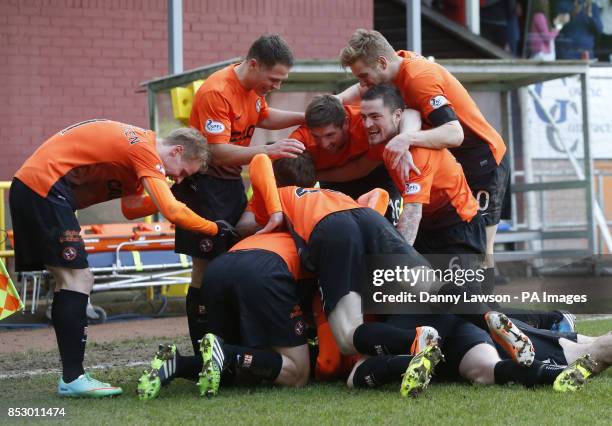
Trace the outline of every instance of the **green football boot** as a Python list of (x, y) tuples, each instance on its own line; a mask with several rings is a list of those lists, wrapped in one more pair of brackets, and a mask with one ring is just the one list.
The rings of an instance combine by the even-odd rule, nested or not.
[(174, 377), (176, 373), (176, 360), (178, 352), (175, 344), (170, 345), (159, 345), (159, 348), (151, 362), (149, 370), (145, 370), (143, 374), (139, 379), (137, 388), (137, 392), (140, 400), (150, 400), (156, 398), (159, 394), (161, 387), (169, 383)]
[(597, 362), (591, 359), (590, 355), (586, 354), (575, 361), (564, 369), (555, 380), (553, 384), (553, 390), (560, 392), (571, 392), (576, 391), (583, 387), (587, 379), (592, 375), (597, 366)]
[(220, 387), (221, 374), (223, 370), (225, 355), (222, 346), (223, 342), (222, 339), (209, 332), (200, 342), (200, 352), (202, 357), (203, 365), (197, 384), (199, 388), (201, 397), (205, 396), (208, 397), (216, 396)]
[(425, 390), (429, 383), (433, 374), (435, 367), (444, 357), (438, 345), (428, 345), (410, 361), (409, 365), (404, 373), (400, 389), (400, 394), (404, 397), (410, 396), (415, 397)]

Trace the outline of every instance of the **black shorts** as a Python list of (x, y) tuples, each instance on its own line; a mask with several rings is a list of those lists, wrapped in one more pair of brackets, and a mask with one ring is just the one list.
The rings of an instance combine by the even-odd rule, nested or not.
[(385, 214), (385, 218), (395, 226), (401, 213), (402, 197), (389, 175), (385, 165), (381, 165), (365, 176), (361, 178), (346, 182), (320, 182), (320, 187), (322, 188), (335, 190), (343, 193), (354, 199), (376, 188), (380, 188), (386, 190), (389, 194), (389, 205)]
[(484, 259), (484, 255), (486, 251), (486, 232), (483, 218), (478, 214), (469, 222), (463, 222), (447, 227), (430, 230), (419, 228), (413, 247), (420, 253), (424, 255), (434, 268), (440, 268), (444, 269), (459, 265), (465, 269), (479, 267)]
[(420, 326), (430, 326), (435, 328), (439, 333), (441, 340), (441, 350), (445, 357), (445, 361), (438, 364), (435, 371), (434, 380), (439, 381), (462, 381), (461, 377), (459, 373), (459, 366), (466, 353), (475, 346), (482, 343), (493, 345), (492, 339), (484, 330), (453, 315), (447, 314), (432, 315), (391, 315), (384, 321), (387, 323), (403, 329), (413, 329)]
[[(246, 206), (246, 197), (243, 183), (241, 179), (223, 179), (198, 173), (183, 180), (180, 184), (176, 184), (171, 188), (176, 199), (184, 203), (197, 214), (209, 220), (225, 220), (234, 226), (240, 218)], [(224, 251), (215, 247), (212, 239), (202, 234), (192, 232), (176, 227), (175, 252), (185, 254), (197, 258), (212, 259)]]
[(508, 154), (506, 154), (499, 165), (492, 170), (484, 174), (480, 174), (472, 170), (469, 165), (462, 164), (466, 178), (474, 196), (479, 204), (479, 211), (483, 217), (485, 226), (489, 226), (498, 224), (500, 220), (504, 197), (509, 185), (510, 171)]
[(299, 302), (297, 284), (283, 259), (277, 254), (264, 250), (243, 250), (223, 254), (210, 263), (206, 270), (202, 292), (202, 297), (206, 302), (210, 331), (224, 338), (228, 343), (239, 344), (249, 347), (294, 347), (306, 344), (306, 328)]
[(46, 265), (74, 269), (83, 269), (88, 267), (87, 255), (82, 237), (80, 235), (81, 230), (72, 207), (65, 197), (59, 195), (52, 189), (46, 199), (40, 196), (18, 179), (14, 178), (10, 187), (9, 199), (14, 236), (15, 264), (15, 271), (35, 271), (44, 270)]
[[(535, 328), (512, 317), (512, 320), (518, 328), (522, 330), (530, 339), (534, 346), (536, 351), (535, 355), (535, 359), (539, 361), (556, 365), (567, 365), (567, 361), (563, 349), (559, 343), (559, 338), (566, 338), (575, 342), (577, 341), (577, 333), (562, 333), (541, 329)], [(507, 354), (501, 347), (496, 344), (496, 346), (501, 358), (506, 359), (510, 357)]]
[[(500, 345), (493, 341), (487, 332), (476, 326), (458, 318), (455, 327), (451, 333), (442, 343), (442, 351), (447, 362), (438, 364), (435, 377), (441, 381), (464, 381), (459, 372), (459, 365), (466, 353), (473, 347), (481, 343), (485, 343), (495, 347), (501, 359), (510, 359), (509, 355)], [(563, 348), (559, 345), (559, 338), (563, 337), (576, 341), (576, 333), (556, 333), (548, 330), (536, 329), (513, 318), (514, 323), (530, 338), (536, 350), (535, 359), (547, 363), (558, 365), (567, 365), (567, 361), (563, 352)]]
[(333, 213), (327, 216), (317, 224), (311, 234), (306, 251), (301, 252), (304, 266), (314, 271), (318, 276), (322, 294), (324, 311), (329, 315), (333, 310), (340, 299), (351, 291), (361, 293), (362, 284), (361, 280), (367, 277), (365, 256), (380, 254), (409, 254), (409, 267), (428, 265), (427, 261), (410, 246), (389, 222), (372, 209), (366, 208), (357, 208)]

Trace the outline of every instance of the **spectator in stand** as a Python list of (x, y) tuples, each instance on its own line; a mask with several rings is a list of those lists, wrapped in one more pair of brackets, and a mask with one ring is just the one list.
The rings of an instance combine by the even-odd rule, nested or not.
[(480, 2), (480, 15), (481, 35), (488, 40), (510, 52), (515, 56), (519, 56), (520, 27), (519, 18), (522, 14), (522, 8), (520, 4), (517, 0), (486, 0)]
[(600, 61), (612, 62), (612, 0), (600, 0), (598, 3), (601, 9), (601, 18), (603, 26), (603, 32), (598, 39), (596, 45), (596, 55)]
[(552, 61), (556, 59), (554, 41), (557, 36), (564, 25), (568, 23), (570, 19), (569, 13), (558, 14), (553, 20), (554, 28), (550, 28), (549, 13), (549, 4), (548, 0), (536, 0), (534, 3), (530, 27), (528, 35), (529, 49), (529, 58), (546, 61)]
[(579, 59), (594, 58), (595, 37), (602, 33), (603, 27), (600, 16), (600, 8), (590, 0), (561, 0), (556, 3), (555, 15), (566, 13), (570, 14), (571, 18), (568, 24), (564, 26), (556, 40), (556, 45), (557, 59)]

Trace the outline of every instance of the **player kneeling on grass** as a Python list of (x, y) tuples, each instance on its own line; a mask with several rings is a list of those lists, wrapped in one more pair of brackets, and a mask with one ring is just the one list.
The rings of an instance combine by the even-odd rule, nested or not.
[[(76, 124), (61, 131), (42, 144), (17, 172), (11, 184), (9, 199), (15, 238), (15, 270), (20, 271), (36, 271), (46, 269), (54, 276), (56, 285), (52, 308), (52, 317), (62, 364), (62, 375), (58, 384), (58, 391), (61, 396), (96, 397), (121, 394), (122, 389), (94, 379), (84, 372), (83, 363), (86, 340), (86, 305), (95, 280), (88, 267), (87, 255), (75, 211), (105, 201), (121, 198), (122, 212), (129, 219), (145, 216), (159, 210), (170, 222), (223, 240), (232, 229), (223, 223), (214, 223), (200, 217), (174, 198), (166, 182), (166, 176), (177, 182), (207, 166), (209, 157), (206, 139), (193, 129), (177, 129), (163, 139), (157, 140), (154, 132), (114, 121), (95, 119)], [(145, 188), (150, 196), (143, 195)]]
[(174, 345), (161, 347), (151, 364), (151, 369), (145, 372), (139, 380), (138, 393), (141, 400), (153, 399), (158, 395), (161, 387), (176, 377), (197, 379), (201, 396), (213, 396), (217, 394), (223, 376), (223, 380), (253, 383), (264, 382), (296, 387), (306, 385), (309, 375), (309, 353), (305, 335), (306, 329), (298, 295), (298, 277), (302, 275), (298, 254), (289, 233), (279, 232), (248, 237), (211, 262), (205, 273), (202, 295), (207, 301), (207, 315), (210, 333), (206, 334), (200, 344), (200, 354), (195, 356), (181, 356)]

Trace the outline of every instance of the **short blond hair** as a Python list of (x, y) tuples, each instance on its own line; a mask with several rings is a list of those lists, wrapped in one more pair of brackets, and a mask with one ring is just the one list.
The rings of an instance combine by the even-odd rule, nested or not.
[(164, 139), (164, 144), (172, 146), (179, 145), (183, 146), (183, 157), (187, 160), (197, 160), (201, 162), (200, 172), (204, 172), (208, 167), (210, 156), (210, 150), (206, 138), (197, 130), (193, 128), (182, 127), (172, 131)]
[(340, 53), (340, 62), (343, 67), (348, 67), (354, 64), (356, 61), (361, 60), (368, 66), (372, 66), (376, 64), (378, 57), (382, 56), (391, 59), (396, 55), (396, 52), (384, 36), (376, 30), (357, 29), (353, 34), (349, 40), (347, 46), (342, 49)]

